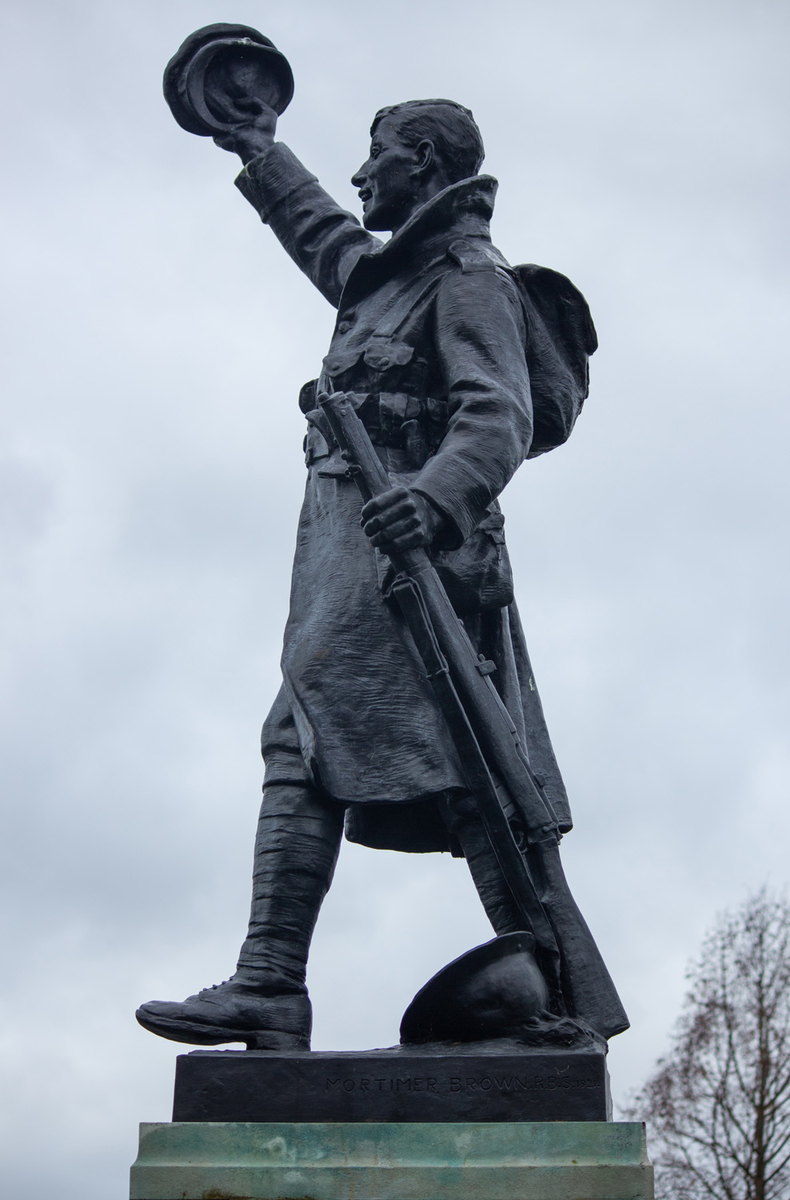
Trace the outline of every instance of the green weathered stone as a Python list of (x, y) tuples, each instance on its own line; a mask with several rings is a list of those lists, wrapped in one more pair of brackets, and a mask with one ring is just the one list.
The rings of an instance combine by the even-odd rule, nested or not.
[(644, 1127), (636, 1123), (588, 1122), (526, 1123), (235, 1123), (177, 1122), (141, 1125), (139, 1154), (131, 1172), (131, 1200), (653, 1200), (653, 1172), (647, 1156)]

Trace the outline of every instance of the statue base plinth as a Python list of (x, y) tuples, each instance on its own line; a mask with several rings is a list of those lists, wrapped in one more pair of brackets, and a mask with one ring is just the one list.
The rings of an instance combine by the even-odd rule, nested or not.
[(402, 1047), (362, 1052), (197, 1051), (177, 1057), (173, 1120), (179, 1122), (479, 1122), (611, 1121), (611, 1101), (604, 1048), (577, 1049), (529, 1048), (512, 1040), (470, 1045)]
[(439, 1122), (399, 1123), (180, 1122), (141, 1125), (139, 1156), (131, 1171), (131, 1200), (204, 1200), (211, 1196), (228, 1200), (416, 1200), (654, 1200), (652, 1169), (647, 1158), (644, 1129), (639, 1123), (585, 1122)]

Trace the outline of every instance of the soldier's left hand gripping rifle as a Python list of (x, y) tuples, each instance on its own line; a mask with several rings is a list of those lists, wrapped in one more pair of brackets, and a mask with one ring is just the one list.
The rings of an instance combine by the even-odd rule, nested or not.
[[(524, 923), (536, 938), (536, 956), (549, 988), (552, 1012), (582, 1020), (606, 1038), (629, 1027), (627, 1018), (603, 960), (567, 885), (559, 854), (560, 835), (555, 815), (537, 784), (513, 722), (489, 677), (495, 666), (477, 654), (424, 548), (389, 554), (397, 578), (391, 587), (421, 658), (459, 756), (469, 792), (473, 796), (496, 858)], [(351, 401), (343, 393), (319, 394), (319, 401), (349, 470), (365, 503), (393, 486)], [(526, 832), (526, 846), (521, 850), (506, 815), (509, 800), (521, 816)]]

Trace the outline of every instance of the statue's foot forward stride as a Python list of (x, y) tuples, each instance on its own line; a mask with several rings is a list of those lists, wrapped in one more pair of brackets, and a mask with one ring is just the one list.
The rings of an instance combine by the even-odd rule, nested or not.
[(151, 1001), (138, 1008), (137, 1019), (145, 1029), (168, 1039), (194, 1045), (218, 1045), (229, 1042), (245, 1042), (249, 1049), (282, 1050), (309, 1050), (312, 1014), (305, 981), (308, 953), (315, 923), (334, 871), (343, 829), (343, 808), (321, 797), (313, 788), (292, 784), (266, 783), (256, 838), (249, 926), (234, 975), (224, 983), (203, 990), (181, 1002)]
[(144, 1028), (168, 1039), (194, 1045), (217, 1045), (229, 1042), (244, 1042), (250, 1050), (309, 1050), (312, 1021), (311, 1004), (306, 992), (273, 996), (262, 995), (256, 986), (234, 976), (224, 983), (205, 989), (181, 1002), (151, 1001), (141, 1006), (136, 1013), (137, 1019)]

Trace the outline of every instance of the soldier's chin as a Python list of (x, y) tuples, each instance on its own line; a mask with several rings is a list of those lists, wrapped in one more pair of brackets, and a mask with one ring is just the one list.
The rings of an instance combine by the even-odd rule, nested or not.
[(372, 205), (367, 211), (363, 211), (363, 224), (366, 229), (371, 232), (378, 232), (391, 231), (393, 227), (390, 219), (390, 215), (382, 206)]

